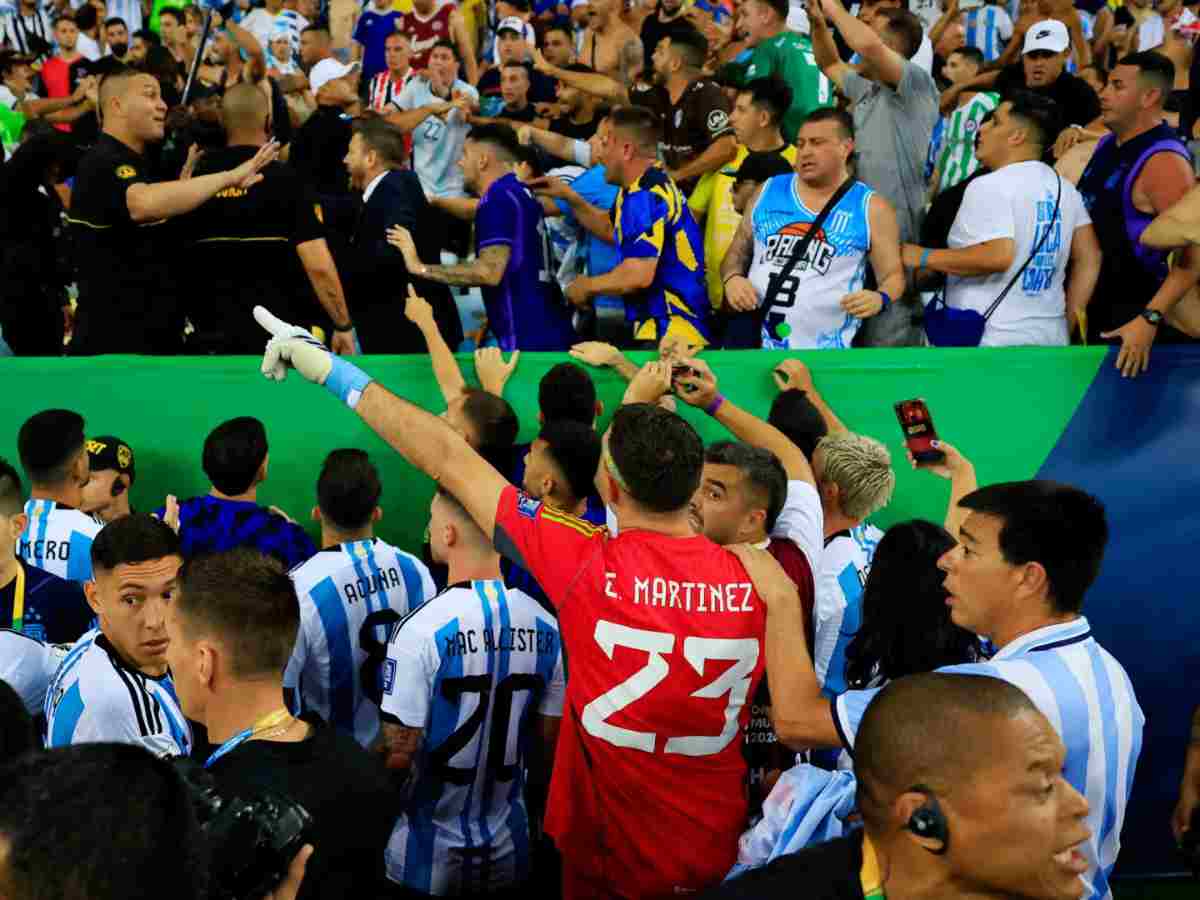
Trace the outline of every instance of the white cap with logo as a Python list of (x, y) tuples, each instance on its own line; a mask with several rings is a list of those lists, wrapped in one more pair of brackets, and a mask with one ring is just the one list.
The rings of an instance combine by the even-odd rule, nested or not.
[(1022, 53), (1026, 54), (1036, 51), (1047, 51), (1058, 53), (1065, 51), (1070, 45), (1070, 39), (1066, 26), (1058, 20), (1043, 20), (1032, 25), (1026, 33)]
[(528, 41), (532, 43), (535, 39), (535, 33), (533, 27), (517, 16), (510, 16), (501, 20), (496, 28), (496, 33), (498, 34), (504, 31), (511, 31), (522, 36)]
[(311, 92), (315, 95), (328, 82), (341, 78), (358, 68), (359, 62), (342, 63), (332, 58), (327, 58), (320, 61), (313, 66), (309, 76)]

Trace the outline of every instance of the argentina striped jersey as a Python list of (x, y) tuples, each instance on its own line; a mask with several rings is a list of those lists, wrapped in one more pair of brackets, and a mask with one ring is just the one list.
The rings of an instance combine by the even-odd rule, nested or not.
[(190, 727), (179, 706), (170, 673), (155, 677), (128, 666), (101, 630), (92, 629), (73, 645), (52, 679), (46, 698), (47, 746), (54, 747), (93, 742), (113, 742), (141, 745), (159, 757), (187, 756), (193, 743)]
[(42, 715), (50, 682), (66, 652), (65, 646), (47, 644), (19, 632), (3, 628), (0, 632), (0, 680), (10, 685), (20, 697), (28, 712), (35, 717)]
[[(1067, 623), (1044, 627), (1016, 639), (997, 652), (991, 661), (941, 668), (940, 672), (992, 676), (1020, 687), (1057, 730), (1067, 750), (1063, 777), (1087, 799), (1089, 805), (1088, 824), (1093, 834), (1085, 847), (1090, 869), (1085, 875), (1093, 900), (1111, 900), (1110, 877), (1120, 849), (1120, 835), (1142, 742), (1145, 718), (1124, 668), (1093, 639), (1087, 619), (1079, 617)], [(878, 690), (849, 691), (837, 699), (835, 721), (846, 747), (853, 750), (854, 736), (868, 704)]]
[(846, 691), (845, 664), (846, 647), (862, 626), (862, 602), (863, 590), (875, 550), (884, 533), (874, 525), (865, 523), (833, 536), (825, 546), (815, 583), (814, 632), (813, 658), (817, 677), (826, 697), (835, 697)]
[(85, 582), (92, 579), (92, 568), (90, 552), (92, 542), (103, 526), (99, 520), (74, 508), (62, 506), (51, 500), (31, 499), (25, 503), (24, 511), (27, 517), (27, 523), (18, 540), (18, 555), (28, 563), (67, 580)]
[(386, 721), (424, 731), (412, 768), (412, 789), (384, 854), (389, 879), (421, 894), (446, 895), (485, 893), (520, 884), (530, 872), (530, 833), (524, 795), (526, 747), (537, 733), (531, 713), (560, 718), (566, 691), (557, 622), (534, 599), (496, 579), (453, 585), (400, 623), (389, 642), (382, 709)]
[(422, 561), (376, 538), (345, 543), (318, 553), (291, 571), (300, 604), (301, 624), (295, 649), (284, 676), (285, 688), (291, 688), (303, 711), (315, 712), (333, 726), (354, 736), (364, 748), (373, 741), (379, 732), (380, 673), (386, 654), (387, 639), (395, 624), (437, 592), (431, 576)]

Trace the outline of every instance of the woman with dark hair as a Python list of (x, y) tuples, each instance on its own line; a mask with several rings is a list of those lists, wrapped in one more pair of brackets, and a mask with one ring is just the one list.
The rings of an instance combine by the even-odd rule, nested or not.
[[(912, 520), (891, 526), (880, 540), (863, 590), (863, 623), (846, 648), (846, 682), (851, 689), (880, 687), (890, 680), (943, 667), (977, 661), (984, 656), (978, 637), (952, 623), (943, 574), (936, 562), (957, 543), (946, 528), (924, 520)], [(804, 762), (784, 772), (763, 805), (763, 819), (740, 837), (738, 860), (729, 878), (805, 847), (838, 837), (854, 826), (856, 781), (853, 774), (843, 768), (832, 771)], [(968, 482), (962, 478), (952, 491), (952, 502)], [(947, 456), (959, 461), (958, 453), (945, 444)], [(953, 524), (957, 514), (952, 507), (947, 519)]]
[(936, 567), (937, 560), (957, 543), (942, 526), (923, 520), (911, 520), (890, 527), (877, 547), (863, 593), (863, 624), (846, 648), (846, 681), (851, 690), (877, 686), (904, 675), (928, 672), (943, 666), (977, 661), (982, 656), (979, 638), (952, 623), (943, 584), (944, 574)]

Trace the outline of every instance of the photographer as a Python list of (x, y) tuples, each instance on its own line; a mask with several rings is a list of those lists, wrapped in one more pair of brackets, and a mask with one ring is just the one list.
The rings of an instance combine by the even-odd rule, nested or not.
[[(172, 766), (139, 748), (120, 744), (83, 744), (25, 756), (0, 770), (0, 895), (7, 900), (82, 897), (92, 900), (155, 900), (168, 895), (174, 900), (203, 900), (207, 895), (207, 854), (187, 787)], [(293, 860), (285, 879), (265, 900), (295, 900), (312, 848), (305, 846)]]
[(376, 896), (383, 881), (384, 847), (396, 817), (391, 784), (382, 767), (348, 735), (340, 733), (314, 717), (294, 718), (283, 705), (282, 678), (296, 640), (300, 615), (294, 586), (279, 563), (252, 550), (242, 549), (195, 558), (182, 569), (179, 592), (168, 614), (169, 656), (184, 714), (204, 725), (214, 746), (199, 754), (222, 796), (252, 797), (267, 792), (295, 800), (312, 816), (315, 852), (301, 898), (368, 898)]

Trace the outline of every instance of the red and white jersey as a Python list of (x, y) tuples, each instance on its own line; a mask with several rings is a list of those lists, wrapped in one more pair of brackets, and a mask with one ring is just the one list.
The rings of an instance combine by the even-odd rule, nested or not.
[(368, 86), (368, 107), (374, 111), (382, 112), (399, 97), (401, 92), (413, 77), (415, 70), (411, 65), (403, 77), (398, 80), (394, 79), (389, 71), (385, 70), (372, 77)]
[(657, 897), (705, 889), (720, 881), (736, 859), (738, 838), (747, 821), (746, 764), (742, 751), (752, 698), (764, 673), (766, 609), (738, 558), (702, 536), (680, 538), (634, 529), (610, 539), (606, 529), (551, 509), (510, 486), (502, 494), (496, 517), (495, 547), (534, 576), (556, 607), (569, 674), (566, 703), (554, 767), (546, 824), (576, 882), (594, 884), (600, 893), (632, 898)]
[(396, 30), (409, 36), (412, 46), (411, 69), (422, 70), (427, 67), (431, 51), (436, 42), (443, 39), (452, 39), (450, 28), (450, 19), (456, 7), (453, 2), (446, 2), (436, 8), (429, 18), (423, 18), (415, 10), (400, 14), (396, 21)]

